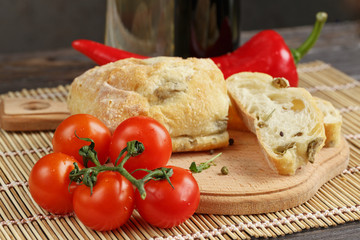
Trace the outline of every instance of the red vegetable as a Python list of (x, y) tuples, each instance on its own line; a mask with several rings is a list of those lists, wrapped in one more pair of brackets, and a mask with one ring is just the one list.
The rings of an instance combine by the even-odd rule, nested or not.
[[(290, 50), (281, 36), (276, 32), (272, 30), (268, 30), (262, 31), (255, 35), (250, 40), (233, 52), (220, 56), (211, 58), (221, 70), (226, 78), (235, 73), (246, 71), (252, 71), (263, 72), (275, 77), (283, 77), (287, 79), (292, 87), (298, 86), (298, 75), (296, 69), (296, 64), (310, 49), (314, 45), (327, 18), (327, 14), (323, 12), (319, 12), (316, 16), (316, 22), (313, 30), (309, 37), (299, 48)], [(72, 44), (73, 48), (82, 53), (101, 65), (118, 60), (131, 57), (144, 59), (148, 57), (139, 55), (111, 47), (95, 42), (88, 40), (75, 40)]]
[(139, 213), (145, 221), (157, 227), (164, 228), (170, 228), (178, 225), (182, 223), (192, 216), (198, 207), (200, 199), (200, 192), (198, 184), (190, 171), (183, 168), (172, 166), (167, 166), (173, 169), (173, 174), (170, 178), (171, 186), (167, 180), (149, 181), (145, 184), (146, 198), (142, 199), (139, 191), (135, 191), (135, 204)]
[[(109, 147), (111, 139), (111, 133), (104, 123), (97, 118), (91, 115), (87, 114), (76, 114), (70, 116), (60, 123), (55, 132), (52, 140), (53, 148), (54, 152), (61, 152), (74, 157), (80, 162), (83, 163), (83, 157), (79, 155), (79, 149), (85, 145), (89, 143), (77, 137), (84, 138), (91, 138), (95, 143), (95, 149), (97, 153), (97, 156), (101, 164), (103, 164), (108, 160)], [(92, 166), (94, 166), (92, 162), (88, 163)]]
[(83, 224), (97, 231), (104, 231), (116, 229), (126, 223), (132, 214), (134, 207), (134, 197), (133, 199), (134, 192), (132, 184), (123, 176), (120, 173), (111, 171), (105, 171), (99, 173), (97, 176), (97, 181), (93, 188), (92, 193), (90, 188), (85, 185), (80, 185), (75, 189), (73, 199), (74, 212)]
[(146, 169), (150, 170), (161, 167), (166, 166), (172, 153), (172, 144), (170, 135), (166, 128), (153, 118), (142, 116), (136, 116), (124, 120), (116, 129), (113, 134), (109, 149), (110, 160), (115, 164), (118, 157), (122, 149), (126, 147), (128, 141), (139, 140), (144, 145), (145, 149), (143, 153), (130, 159), (125, 163), (124, 168), (136, 178), (143, 178), (147, 173), (143, 171), (132, 172), (137, 169)]
[[(171, 168), (160, 168), (146, 171), (146, 176), (141, 179), (136, 179), (124, 168), (124, 164), (129, 160), (144, 152), (144, 145), (138, 141), (134, 140), (127, 143), (125, 148), (121, 152), (119, 156), (121, 157), (125, 154), (120, 163), (115, 166), (111, 165), (101, 165), (94, 153), (94, 145), (90, 143), (89, 147), (82, 148), (81, 151), (96, 165), (93, 167), (80, 169), (78, 165), (74, 164), (74, 168), (69, 175), (69, 179), (73, 182), (83, 182), (75, 190), (73, 196), (73, 208), (75, 213), (82, 222), (87, 226), (97, 231), (111, 230), (120, 226), (128, 220), (134, 208), (134, 187), (136, 188), (141, 199), (145, 199), (147, 195), (145, 188), (145, 184), (152, 181), (159, 181), (164, 180), (167, 184), (171, 184), (163, 179), (169, 179), (175, 171)], [(190, 186), (188, 178), (184, 177), (185, 184), (189, 187), (179, 195), (183, 199), (190, 204), (191, 199), (185, 198), (193, 196), (188, 192), (193, 192)], [(184, 212), (185, 215), (194, 208), (188, 205), (189, 211)], [(179, 190), (183, 190), (184, 188), (178, 186)], [(178, 174), (174, 176), (182, 176)], [(187, 215), (183, 217), (191, 217)]]
[(74, 181), (70, 184), (69, 174), (74, 168), (73, 162), (76, 162), (80, 170), (84, 167), (74, 157), (61, 153), (51, 153), (39, 159), (33, 167), (30, 173), (29, 180), (29, 190), (36, 203), (49, 212), (56, 214), (64, 214), (72, 212), (73, 208), (72, 200), (74, 191), (77, 185)]
[(105, 45), (94, 41), (84, 39), (80, 39), (72, 42), (72, 46), (73, 48), (87, 56), (95, 62), (100, 65), (102, 65), (122, 59), (126, 58), (130, 58), (130, 57), (142, 59), (148, 58), (148, 57), (129, 52), (108, 46)]
[(315, 43), (319, 36), (321, 30), (327, 18), (327, 13), (319, 12), (316, 17), (316, 22), (312, 32), (308, 38), (299, 48), (290, 50), (281, 36), (276, 32), (272, 30), (265, 30), (260, 32), (254, 36), (247, 42), (235, 51), (225, 56), (214, 57), (212, 59), (222, 71), (226, 79), (228, 77), (235, 73), (247, 71), (266, 73), (274, 77), (283, 77), (287, 79), (292, 87), (296, 87), (298, 84), (298, 76), (296, 68), (296, 65), (299, 61), (311, 48)]

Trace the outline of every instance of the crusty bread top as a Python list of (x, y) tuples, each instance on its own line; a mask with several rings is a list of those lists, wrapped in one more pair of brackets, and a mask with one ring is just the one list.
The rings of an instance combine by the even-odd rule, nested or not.
[[(94, 115), (104, 122), (112, 131), (124, 120), (132, 116), (143, 115), (151, 117), (157, 120), (167, 128), (172, 138), (185, 138), (194, 141), (198, 138), (218, 135), (227, 131), (227, 117), (229, 105), (225, 81), (221, 72), (212, 60), (192, 58), (184, 59), (176, 57), (156, 57), (143, 60), (131, 58), (122, 60), (91, 69), (75, 79), (71, 85), (67, 103), (71, 114), (86, 113)], [(228, 135), (221, 134), (226, 138), (217, 141), (228, 142)], [(199, 147), (191, 150), (203, 149)]]

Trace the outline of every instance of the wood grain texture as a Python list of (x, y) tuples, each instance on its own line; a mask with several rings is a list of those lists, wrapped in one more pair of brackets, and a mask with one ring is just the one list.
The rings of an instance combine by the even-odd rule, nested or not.
[(66, 103), (65, 102), (38, 99), (14, 98), (2, 97), (0, 105), (0, 127), (5, 130), (10, 131), (27, 131), (50, 130), (55, 130), (58, 125), (66, 118), (70, 116)]
[[(198, 213), (229, 215), (246, 214), (255, 214), (278, 211), (300, 205), (310, 199), (324, 183), (341, 173), (347, 167), (349, 156), (349, 148), (345, 139), (342, 139), (340, 146), (336, 148), (323, 148), (317, 156), (314, 164), (308, 164), (304, 167), (298, 170), (296, 174), (292, 176), (288, 176), (280, 175), (271, 167), (263, 156), (255, 135), (249, 132), (233, 131), (229, 134), (234, 140), (234, 144), (225, 148), (217, 150), (214, 154), (210, 155), (209, 152), (187, 153), (179, 153), (175, 154), (171, 157), (170, 164), (188, 168), (193, 161), (199, 164), (212, 158), (216, 153), (221, 152), (221, 156), (214, 160), (216, 165), (200, 173), (194, 174), (200, 188), (201, 198)], [(221, 169), (223, 166), (227, 166), (229, 173), (228, 175), (221, 175)]]

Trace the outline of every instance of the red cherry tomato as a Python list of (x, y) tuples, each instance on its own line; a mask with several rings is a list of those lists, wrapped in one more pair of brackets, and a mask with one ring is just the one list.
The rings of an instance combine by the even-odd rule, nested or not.
[[(171, 138), (166, 128), (154, 119), (142, 116), (135, 116), (137, 117), (132, 117), (125, 120), (118, 126), (114, 132), (110, 146), (110, 150), (109, 154), (111, 160), (114, 164), (122, 149), (125, 148), (128, 141), (138, 140), (144, 145), (145, 149), (143, 153), (135, 157), (132, 157), (125, 163), (124, 168), (131, 173), (137, 169), (147, 169), (151, 170), (157, 168), (165, 166), (170, 158), (172, 151), (172, 145)], [(132, 174), (136, 178), (140, 178), (147, 174), (143, 171), (138, 171)]]
[[(83, 138), (88, 138), (92, 139), (95, 143), (95, 150), (97, 153), (98, 159), (101, 164), (105, 163), (108, 157), (109, 146), (111, 139), (111, 133), (109, 129), (100, 120), (95, 117), (91, 115), (85, 114), (77, 114), (69, 117), (59, 124), (55, 132), (52, 140), (53, 148), (54, 152), (61, 152), (75, 157), (78, 161), (83, 162), (82, 158), (79, 154), (79, 149), (85, 145), (89, 145), (91, 143), (86, 141), (78, 139), (75, 135), (75, 130), (78, 137)], [(89, 166), (94, 166), (93, 162), (89, 162)]]
[(81, 185), (76, 188), (74, 193), (73, 200), (74, 211), (76, 215), (84, 225), (94, 230), (101, 231), (105, 231), (115, 229), (124, 224), (130, 217), (134, 208), (134, 197), (133, 199), (134, 192), (132, 184), (124, 177), (120, 173), (111, 171), (106, 171), (98, 174), (96, 183), (93, 188), (93, 192), (91, 196), (90, 188), (84, 185)]
[(146, 199), (142, 200), (138, 191), (135, 192), (135, 204), (138, 211), (144, 220), (156, 227), (165, 228), (170, 228), (178, 225), (182, 223), (192, 216), (198, 207), (200, 199), (200, 191), (196, 181), (189, 170), (178, 167), (171, 166), (174, 172), (170, 179), (171, 182), (174, 188), (165, 180), (155, 181), (151, 180), (145, 184), (146, 195)]
[(84, 168), (74, 157), (61, 153), (51, 153), (39, 159), (33, 167), (30, 174), (28, 184), (29, 182), (29, 190), (36, 203), (49, 212), (57, 214), (65, 214), (73, 211), (72, 198), (74, 189), (76, 188), (76, 183), (72, 183), (69, 188), (70, 181), (69, 174), (74, 168), (73, 162), (77, 162), (80, 169)]

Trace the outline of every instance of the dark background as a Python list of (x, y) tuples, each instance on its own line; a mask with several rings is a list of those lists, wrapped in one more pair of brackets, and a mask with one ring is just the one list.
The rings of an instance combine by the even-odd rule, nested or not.
[[(84, 38), (104, 42), (106, 0), (0, 0), (0, 54), (50, 50), (70, 47), (72, 40), (79, 38)], [(329, 14), (328, 22), (339, 22), (360, 19), (360, 0), (242, 0), (242, 30), (256, 30), (272, 28), (278, 28), (307, 25), (313, 24), (316, 12), (321, 11), (325, 11)]]

